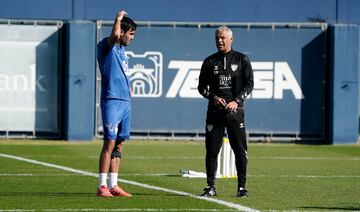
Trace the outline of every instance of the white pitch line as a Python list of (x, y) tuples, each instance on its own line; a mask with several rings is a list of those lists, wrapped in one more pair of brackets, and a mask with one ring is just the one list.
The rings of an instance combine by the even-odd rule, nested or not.
[(20, 177), (24, 176), (25, 177), (42, 176), (48, 177), (49, 176), (79, 176), (79, 174), (41, 174), (25, 173), (0, 173), (0, 176), (13, 176)]
[(346, 158), (328, 157), (290, 157), (280, 156), (276, 156), (274, 157), (248, 157), (251, 159), (256, 159), (273, 160), (337, 160), (335, 161), (344, 160), (360, 160), (360, 157), (350, 157)]
[[(131, 181), (123, 179), (119, 179), (118, 181), (124, 183), (141, 187), (160, 191), (177, 194), (179, 195), (191, 197), (191, 198), (204, 200), (210, 202), (212, 202), (229, 207), (229, 208), (233, 208), (240, 211), (249, 212), (258, 212), (258, 210), (257, 210), (237, 204), (213, 198), (204, 197), (195, 195), (187, 192), (185, 192), (154, 186), (133, 181)], [(98, 177), (98, 174), (85, 171), (81, 170), (79, 170), (68, 167), (58, 165), (39, 161), (25, 158), (12, 155), (4, 154), (0, 153), (0, 157), (3, 157), (17, 160), (35, 164), (41, 165), (58, 169), (83, 175), (87, 176)]]
[[(139, 159), (150, 160), (148, 159), (155, 160), (171, 159), (182, 160), (202, 160), (206, 158), (204, 157), (199, 157), (181, 156), (165, 156), (167, 157), (161, 156), (127, 156), (126, 159)], [(97, 160), (99, 156), (93, 155), (92, 155), (88, 157), (92, 159), (97, 158)]]
[[(248, 177), (265, 177), (290, 178), (360, 178), (360, 175), (327, 175), (329, 176), (323, 175), (248, 175)], [(38, 177), (61, 176), (65, 177), (80, 176), (85, 176), (81, 174), (43, 174), (23, 173), (0, 173), (0, 177), (7, 177), (11, 176), (20, 177)], [(121, 177), (132, 176), (156, 176), (154, 177), (161, 176), (174, 176), (174, 174), (168, 174), (162, 173), (164, 174), (158, 174), (154, 173), (154, 174), (131, 173), (129, 174), (122, 174), (118, 175)]]
[(329, 176), (323, 175), (247, 175), (250, 177), (264, 177), (269, 178), (267, 177), (288, 178), (360, 178), (360, 176), (358, 175), (327, 175)]
[[(348, 161), (356, 161), (360, 160), (360, 157), (349, 157), (345, 158), (331, 157), (300, 157), (272, 156), (273, 157), (262, 156), (258, 157), (254, 156), (249, 156), (249, 159), (254, 160), (311, 160), (323, 160)], [(198, 157), (182, 156), (184, 157), (178, 156), (141, 156), (137, 155), (139, 156), (127, 156), (126, 159), (141, 159), (150, 160), (148, 159), (157, 160), (169, 159), (184, 160), (202, 160), (206, 158), (204, 157)], [(97, 158), (99, 157), (95, 155), (94, 155), (88, 157), (92, 159)]]

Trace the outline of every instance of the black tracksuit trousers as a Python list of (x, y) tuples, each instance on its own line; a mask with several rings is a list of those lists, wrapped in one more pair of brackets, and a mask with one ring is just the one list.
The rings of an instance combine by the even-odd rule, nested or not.
[(247, 165), (247, 143), (244, 119), (244, 108), (239, 108), (234, 112), (229, 112), (224, 109), (218, 109), (213, 107), (209, 107), (207, 112), (206, 125), (206, 136), (205, 140), (206, 150), (206, 164), (207, 184), (214, 187), (217, 168), (217, 160), (219, 152), (222, 146), (224, 133), (226, 127), (229, 140), (231, 147), (234, 152), (235, 156), (235, 162), (237, 171), (238, 183), (238, 187), (245, 187), (246, 183)]

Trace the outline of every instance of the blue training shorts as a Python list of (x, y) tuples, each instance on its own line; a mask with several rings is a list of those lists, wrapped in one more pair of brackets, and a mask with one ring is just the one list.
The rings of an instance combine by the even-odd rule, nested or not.
[(121, 141), (130, 138), (130, 130), (131, 108), (131, 102), (115, 99), (108, 100), (102, 101), (100, 105), (101, 107), (103, 126), (103, 136), (104, 140), (112, 140)]

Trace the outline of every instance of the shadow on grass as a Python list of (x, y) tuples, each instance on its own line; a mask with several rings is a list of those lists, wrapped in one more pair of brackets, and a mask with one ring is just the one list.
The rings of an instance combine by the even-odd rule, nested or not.
[(303, 209), (311, 209), (326, 210), (326, 211), (331, 210), (335, 210), (352, 211), (360, 211), (360, 205), (356, 206), (352, 206), (336, 207), (315, 207), (317, 206), (311, 207), (312, 206), (308, 207), (300, 207)]
[(95, 196), (95, 193), (78, 193), (80, 192), (75, 193), (57, 192), (8, 192), (4, 193), (0, 192), (0, 196)]
[(168, 174), (166, 175), (164, 176), (166, 177), (183, 177), (179, 174)]
[[(69, 192), (9, 192), (3, 193), (5, 192), (0, 192), (0, 197), (6, 197), (17, 196), (22, 197), (33, 196), (56, 197), (67, 197), (72, 196), (81, 197), (96, 197), (96, 194), (94, 193), (88, 193), (82, 192), (84, 193), (78, 192), (71, 193)], [(163, 193), (159, 194), (155, 193), (132, 193), (133, 196), (184, 196), (182, 195), (167, 193)]]

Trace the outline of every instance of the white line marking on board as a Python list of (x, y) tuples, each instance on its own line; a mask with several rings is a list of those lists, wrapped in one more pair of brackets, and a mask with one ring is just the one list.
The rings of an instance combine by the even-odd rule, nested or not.
[[(123, 179), (119, 179), (118, 181), (124, 183), (150, 189), (161, 191), (169, 193), (172, 193), (180, 195), (187, 196), (192, 198), (199, 199), (207, 201), (212, 202), (242, 211), (247, 212), (258, 212), (258, 210), (257, 210), (237, 204), (230, 202), (213, 198), (212, 198), (197, 196), (193, 194), (185, 192), (169, 189), (150, 185), (128, 180)], [(58, 169), (83, 175), (95, 177), (98, 177), (98, 174), (85, 171), (81, 170), (79, 170), (68, 167), (58, 165), (39, 161), (20, 157), (12, 155), (2, 154), (0, 154), (0, 157), (3, 157), (17, 160), (35, 164), (41, 165)]]

